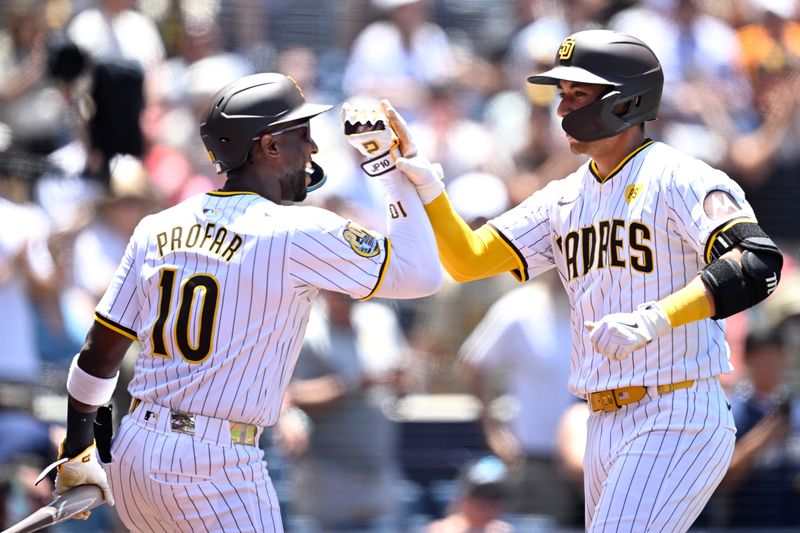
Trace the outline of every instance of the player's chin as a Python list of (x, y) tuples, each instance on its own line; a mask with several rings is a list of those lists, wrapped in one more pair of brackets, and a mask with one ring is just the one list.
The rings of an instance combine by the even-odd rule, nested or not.
[(308, 192), (306, 183), (305, 178), (301, 181), (297, 182), (294, 188), (293, 193), (293, 202), (300, 202), (304, 201), (307, 197)]
[(283, 198), (292, 202), (301, 202), (306, 199), (307, 195), (308, 175), (304, 168), (286, 175), (283, 181), (283, 189), (284, 191)]
[(586, 153), (588, 147), (588, 143), (582, 142), (577, 140), (569, 135), (566, 135), (567, 141), (568, 141), (571, 152), (577, 155), (581, 155)]

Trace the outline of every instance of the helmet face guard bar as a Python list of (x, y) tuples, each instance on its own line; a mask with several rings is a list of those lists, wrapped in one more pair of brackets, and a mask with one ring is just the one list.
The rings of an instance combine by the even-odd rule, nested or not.
[(562, 120), (562, 127), (566, 133), (575, 139), (582, 142), (589, 142), (613, 136), (629, 128), (633, 124), (612, 111), (619, 103), (621, 93), (615, 90), (609, 92), (590, 104), (566, 114)]

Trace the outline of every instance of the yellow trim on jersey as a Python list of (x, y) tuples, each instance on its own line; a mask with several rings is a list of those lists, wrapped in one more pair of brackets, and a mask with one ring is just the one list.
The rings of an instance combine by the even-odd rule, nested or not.
[(114, 331), (134, 341), (138, 341), (138, 337), (132, 331), (125, 327), (115, 323), (104, 317), (96, 313), (95, 314), (94, 320), (99, 323), (105, 327)]
[(757, 220), (750, 218), (736, 218), (720, 227), (711, 234), (707, 241), (705, 249), (704, 257), (707, 264), (710, 264), (712, 259), (711, 254), (714, 243), (720, 234), (726, 231), (735, 225), (742, 223), (752, 223), (757, 224)]
[(251, 191), (229, 191), (216, 190), (212, 191), (208, 191), (206, 194), (213, 196), (223, 196), (244, 195), (257, 195), (259, 194)]
[(452, 278), (459, 282), (475, 280), (517, 270), (520, 275), (514, 274), (521, 281), (525, 279), (527, 269), (524, 259), (498, 231), (487, 224), (474, 231), (467, 224), (454, 210), (445, 192), (428, 204), (424, 205), (435, 234), (441, 262)]
[(643, 143), (621, 161), (607, 176), (603, 177), (601, 176), (594, 160), (590, 162), (589, 168), (595, 179), (601, 183), (604, 183), (615, 175), (635, 156), (644, 149), (655, 142), (651, 139), (646, 139)]
[(365, 301), (370, 299), (374, 296), (381, 286), (385, 278), (385, 274), (391, 257), (391, 244), (389, 238), (384, 238), (385, 245), (386, 249), (386, 256), (378, 276), (378, 280), (375, 286), (371, 292), (366, 296), (358, 300), (360, 301)]
[[(523, 282), (528, 280), (527, 263), (524, 259), (521, 253), (505, 235), (498, 229), (490, 223), (488, 223), (476, 230), (476, 234), (482, 233), (485, 229), (492, 237), (497, 239), (512, 253), (518, 264), (514, 269), (510, 271), (511, 273), (518, 281)], [(508, 270), (502, 270), (502, 272), (506, 272)]]

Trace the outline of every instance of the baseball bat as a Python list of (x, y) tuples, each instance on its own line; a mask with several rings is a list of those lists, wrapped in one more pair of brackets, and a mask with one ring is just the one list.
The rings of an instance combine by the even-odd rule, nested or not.
[(94, 508), (104, 503), (102, 491), (97, 485), (81, 485), (67, 491), (16, 524), (5, 530), (1, 533), (27, 533), (37, 531), (43, 528), (66, 521), (75, 515)]

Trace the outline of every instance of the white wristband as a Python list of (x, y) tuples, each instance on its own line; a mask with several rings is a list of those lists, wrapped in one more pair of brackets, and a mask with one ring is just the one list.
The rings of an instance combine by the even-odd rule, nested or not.
[(103, 405), (110, 401), (116, 386), (119, 376), (119, 371), (113, 378), (100, 378), (87, 373), (79, 367), (77, 362), (79, 355), (76, 355), (73, 359), (69, 371), (67, 381), (67, 390), (70, 395), (77, 400), (85, 404), (95, 406)]

